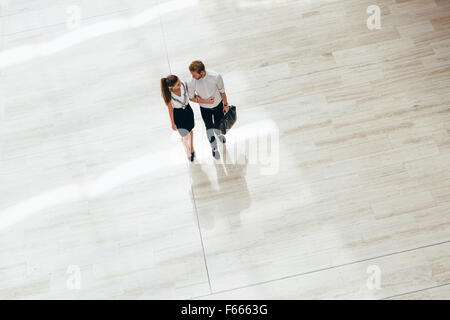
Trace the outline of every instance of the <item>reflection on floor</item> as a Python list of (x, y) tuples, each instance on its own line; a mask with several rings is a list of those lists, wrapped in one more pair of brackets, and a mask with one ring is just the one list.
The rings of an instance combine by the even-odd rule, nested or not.
[[(211, 299), (434, 298), (450, 298), (450, 19), (450, 2), (443, 0), (380, 0), (381, 29), (369, 30), (366, 23), (369, 0), (239, 0), (229, 1), (207, 0), (184, 1), (160, 0), (64, 2), (59, 0), (1, 2), (0, 20), (0, 299), (75, 299)], [(198, 106), (194, 103), (196, 163), (188, 164), (177, 134), (172, 131), (159, 89), (159, 79), (172, 72), (187, 80), (189, 63), (198, 58), (223, 75), (229, 100), (238, 107), (238, 121), (227, 137), (227, 145), (220, 145), (221, 161), (213, 161)], [(80, 27), (73, 20), (79, 13)]]

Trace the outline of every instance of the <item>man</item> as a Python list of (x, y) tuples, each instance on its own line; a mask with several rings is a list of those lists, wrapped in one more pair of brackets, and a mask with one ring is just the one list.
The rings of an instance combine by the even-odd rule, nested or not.
[(222, 77), (219, 73), (211, 70), (206, 71), (204, 64), (200, 61), (193, 61), (189, 67), (192, 77), (188, 83), (189, 100), (200, 104), (201, 114), (206, 127), (207, 136), (212, 148), (212, 154), (215, 159), (220, 159), (220, 155), (217, 146), (215, 135), (222, 143), (226, 143), (226, 139), (219, 129), (221, 120), (226, 112), (228, 112), (229, 108)]

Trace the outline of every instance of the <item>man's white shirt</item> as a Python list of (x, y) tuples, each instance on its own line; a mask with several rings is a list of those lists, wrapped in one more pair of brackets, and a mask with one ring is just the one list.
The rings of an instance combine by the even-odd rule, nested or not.
[(206, 104), (200, 103), (200, 106), (204, 108), (213, 108), (220, 104), (222, 100), (220, 93), (224, 93), (225, 91), (223, 80), (221, 75), (216, 72), (211, 70), (207, 70), (204, 78), (197, 80), (191, 77), (188, 82), (188, 90), (189, 98), (194, 98), (195, 94), (199, 95), (203, 99), (208, 99), (214, 96), (214, 104)]

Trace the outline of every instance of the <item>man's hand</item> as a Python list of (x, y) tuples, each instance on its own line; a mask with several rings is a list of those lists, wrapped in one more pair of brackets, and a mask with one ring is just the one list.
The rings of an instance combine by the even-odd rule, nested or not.
[(215, 99), (213, 98), (215, 97), (210, 97), (212, 98), (206, 99), (204, 103), (207, 104), (213, 104)]
[(172, 124), (172, 130), (176, 131), (177, 130), (177, 126), (173, 123)]
[(208, 99), (203, 99), (199, 96), (197, 95), (196, 94), (194, 98), (198, 100), (194, 101), (198, 103), (209, 104), (213, 104), (215, 99), (213, 98), (215, 97), (212, 97)]
[(223, 110), (224, 113), (227, 113), (229, 110), (229, 106), (228, 105), (224, 105)]

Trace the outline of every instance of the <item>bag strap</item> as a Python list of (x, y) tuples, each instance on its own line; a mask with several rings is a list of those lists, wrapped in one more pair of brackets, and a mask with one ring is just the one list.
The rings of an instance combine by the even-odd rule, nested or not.
[(184, 95), (183, 93), (184, 98), (184, 102), (181, 101), (172, 95), (172, 99), (180, 103), (183, 107), (186, 106), (187, 98), (187, 90), (183, 82), (181, 82), (182, 87), (183, 85)]

